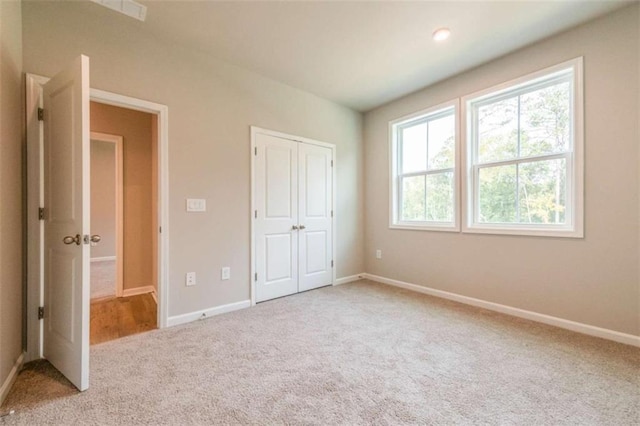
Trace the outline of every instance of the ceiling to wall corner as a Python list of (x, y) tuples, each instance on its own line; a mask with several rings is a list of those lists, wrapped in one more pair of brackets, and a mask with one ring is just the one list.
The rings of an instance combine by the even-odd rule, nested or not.
[[(352, 2), (288, 1), (141, 1), (147, 7), (146, 22), (140, 25), (157, 37), (167, 39), (297, 88), (307, 91), (359, 111), (366, 111), (517, 49), (629, 4), (629, 1), (469, 1), (384, 2), (364, 1)], [(432, 39), (432, 32), (439, 27), (448, 27), (452, 34), (446, 41), (438, 43)], [(107, 14), (115, 12), (93, 5)]]

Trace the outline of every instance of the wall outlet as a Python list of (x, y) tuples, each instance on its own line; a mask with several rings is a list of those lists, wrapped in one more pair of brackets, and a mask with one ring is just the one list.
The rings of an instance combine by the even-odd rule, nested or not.
[(377, 259), (381, 259), (382, 257), (382, 250), (378, 249), (376, 251), (376, 257)]
[(223, 267), (221, 270), (221, 280), (229, 280), (230, 278), (230, 267)]
[(187, 273), (186, 274), (185, 281), (185, 285), (188, 286), (192, 286), (196, 285), (196, 273), (194, 272), (189, 272)]

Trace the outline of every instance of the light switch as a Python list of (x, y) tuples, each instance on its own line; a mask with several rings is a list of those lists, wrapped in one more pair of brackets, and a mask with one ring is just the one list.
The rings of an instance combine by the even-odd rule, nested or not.
[(186, 208), (187, 212), (202, 212), (206, 211), (206, 200), (204, 199), (186, 199)]

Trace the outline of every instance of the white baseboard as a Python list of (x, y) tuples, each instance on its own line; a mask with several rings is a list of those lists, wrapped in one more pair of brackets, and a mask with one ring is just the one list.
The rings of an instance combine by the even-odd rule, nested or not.
[(588, 335), (606, 339), (638, 347), (640, 347), (640, 336), (623, 333), (586, 324), (534, 312), (457, 294), (409, 283), (365, 273), (363, 278), (381, 283), (398, 287), (433, 296), (451, 300), (465, 304), (474, 306), (546, 324)]
[(167, 321), (167, 327), (169, 327), (187, 323), (201, 319), (234, 311), (251, 307), (251, 301), (249, 300), (242, 301), (224, 305), (180, 315), (169, 317)]
[(116, 260), (116, 256), (106, 256), (104, 257), (95, 257), (90, 259), (90, 262), (101, 262), (110, 261), (114, 261)]
[(127, 297), (144, 294), (149, 293), (155, 293), (155, 287), (153, 286), (141, 286), (143, 287), (139, 287), (128, 289), (124, 289), (123, 292), (123, 297)]
[(359, 274), (353, 275), (340, 278), (336, 279), (333, 285), (335, 286), (340, 285), (359, 280), (364, 278), (365, 273), (361, 273)]
[(20, 354), (20, 355), (0, 388), (0, 406), (3, 403), (16, 379), (18, 374), (22, 368), (25, 356), (24, 352)]

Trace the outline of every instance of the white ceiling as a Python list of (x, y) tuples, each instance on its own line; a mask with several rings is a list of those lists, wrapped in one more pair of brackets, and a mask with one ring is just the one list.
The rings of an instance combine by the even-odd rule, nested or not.
[[(222, 2), (182, 1), (143, 1), (148, 8), (144, 27), (159, 37), (166, 37), (263, 75), (360, 111), (368, 110), (558, 32), (628, 4), (620, 0), (597, 1), (470, 1), (384, 2), (300, 1)], [(430, 38), (433, 30), (441, 25), (452, 29), (451, 39), (439, 44)]]

